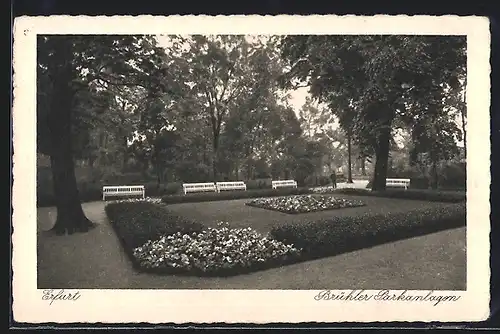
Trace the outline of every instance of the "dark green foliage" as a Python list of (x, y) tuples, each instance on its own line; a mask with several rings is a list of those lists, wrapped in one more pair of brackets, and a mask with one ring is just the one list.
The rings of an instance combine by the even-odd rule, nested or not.
[(304, 252), (304, 259), (330, 256), (358, 249), (370, 247), (378, 244), (435, 232), (447, 229), (466, 226), (465, 203), (460, 203), (422, 209), (417, 209), (405, 212), (385, 214), (339, 217), (334, 216), (330, 218), (312, 222), (303, 222), (273, 227), (270, 235), (275, 239), (288, 244), (292, 244), (298, 248), (302, 248)]
[(306, 178), (305, 183), (308, 186), (325, 186), (331, 183), (331, 179), (329, 177), (321, 175), (319, 176), (311, 175)]
[(105, 208), (106, 213), (117, 234), (129, 252), (135, 248), (141, 246), (149, 240), (155, 240), (162, 235), (170, 235), (178, 232), (185, 233), (199, 232), (203, 230), (204, 226), (203, 224), (182, 218), (171, 213), (164, 206), (152, 203), (144, 202), (133, 202), (129, 203), (123, 202), (121, 203), (109, 203)]
[(466, 167), (464, 162), (459, 164), (448, 164), (441, 169), (439, 173), (439, 187), (447, 189), (466, 189)]
[(247, 190), (258, 189), (272, 189), (272, 179), (270, 178), (264, 178), (262, 179), (258, 179), (245, 181), (246, 187), (247, 185)]

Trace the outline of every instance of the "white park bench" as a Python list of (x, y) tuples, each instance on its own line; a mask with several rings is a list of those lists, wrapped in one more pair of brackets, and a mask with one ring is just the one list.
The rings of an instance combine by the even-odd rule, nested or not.
[(232, 182), (218, 182), (216, 183), (217, 191), (219, 192), (225, 190), (247, 190), (246, 184), (242, 181), (234, 181)]
[(215, 184), (216, 183), (185, 183), (184, 182), (183, 187), (184, 194), (186, 194), (189, 192), (209, 192), (207, 191), (217, 192), (217, 188)]
[(407, 190), (410, 184), (411, 179), (401, 179), (389, 178), (387, 179), (386, 180), (386, 186), (397, 187), (404, 187), (406, 191)]
[(122, 196), (141, 195), (143, 199), (144, 197), (145, 199), (145, 186), (143, 185), (136, 185), (132, 186), (103, 186), (102, 195), (103, 193), (103, 201), (105, 201), (106, 197), (114, 196), (114, 197), (118, 196)]
[(294, 180), (273, 180), (272, 183), (272, 189), (275, 189), (285, 187), (290, 187), (297, 188), (297, 182)]

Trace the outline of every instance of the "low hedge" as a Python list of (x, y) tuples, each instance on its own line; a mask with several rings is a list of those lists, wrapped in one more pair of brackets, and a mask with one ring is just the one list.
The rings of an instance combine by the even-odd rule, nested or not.
[(231, 229), (227, 223), (220, 223), (218, 228), (206, 228), (202, 224), (184, 219), (169, 212), (167, 207), (161, 204), (150, 202), (146, 200), (112, 202), (106, 206), (105, 211), (111, 223), (135, 269), (139, 271), (160, 274), (170, 274), (194, 276), (232, 276), (271, 268), (295, 262), (299, 255), (299, 251), (290, 246), (268, 238), (249, 228), (241, 229)]
[(199, 202), (218, 201), (229, 200), (244, 199), (264, 197), (270, 197), (281, 196), (296, 195), (309, 194), (313, 192), (308, 188), (282, 188), (280, 189), (253, 189), (244, 191), (240, 190), (230, 191), (223, 191), (219, 193), (214, 192), (198, 193), (189, 193), (185, 195), (170, 195), (162, 197), (162, 201), (167, 204), (192, 203)]
[(299, 222), (287, 225), (277, 226), (271, 230), (270, 235), (274, 239), (293, 246), (302, 250), (303, 260), (335, 255), (384, 243), (453, 228), (465, 226), (466, 220), (466, 213), (465, 203), (460, 203), (396, 213), (372, 215), (368, 213), (361, 216), (335, 216), (325, 219), (309, 222)]
[[(461, 180), (449, 179), (440, 179), (438, 189), (441, 190), (451, 189), (454, 190), (465, 190), (466, 186), (466, 182), (465, 179)], [(409, 187), (411, 189), (423, 189), (428, 190), (430, 182), (428, 178), (422, 177), (410, 177), (411, 181)], [(372, 185), (372, 181), (370, 180), (365, 188), (371, 189)], [(401, 189), (401, 188), (388, 185), (387, 188), (390, 189), (396, 188), (397, 189)], [(400, 177), (393, 177), (396, 178), (402, 178)]]
[(457, 191), (453, 192), (449, 191), (421, 190), (416, 190), (410, 189), (406, 190), (402, 189), (387, 189), (384, 191), (372, 191), (364, 189), (347, 188), (333, 190), (333, 192), (349, 195), (364, 196), (369, 196), (390, 198), (414, 200), (420, 200), (433, 202), (454, 203), (464, 202), (466, 199), (466, 192)]
[(141, 246), (149, 240), (154, 240), (158, 238), (162, 235), (167, 235), (174, 234), (178, 232), (185, 233), (199, 232), (204, 229), (204, 225), (200, 223), (180, 217), (171, 213), (165, 206), (147, 202), (137, 201), (139, 202), (111, 202), (106, 205), (105, 211), (111, 223), (122, 242), (125, 248), (129, 253), (135, 248)]

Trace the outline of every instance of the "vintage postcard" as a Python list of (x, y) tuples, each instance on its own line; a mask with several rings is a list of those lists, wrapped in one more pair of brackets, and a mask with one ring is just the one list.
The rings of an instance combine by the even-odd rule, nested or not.
[(257, 323), (430, 321), (449, 322), (485, 320), (489, 315), (490, 64), (490, 36), (488, 18), (449, 16), (280, 16), (131, 16), (115, 17), (57, 16), (17, 18), (14, 25), (13, 180), (13, 317), (19, 323)]

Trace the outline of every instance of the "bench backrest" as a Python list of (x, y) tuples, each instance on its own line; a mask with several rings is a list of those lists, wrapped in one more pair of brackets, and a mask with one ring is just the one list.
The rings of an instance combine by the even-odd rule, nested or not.
[(143, 192), (145, 188), (143, 185), (136, 185), (134, 186), (103, 186), (103, 192), (108, 193), (112, 193), (131, 192)]
[(184, 189), (211, 189), (215, 188), (215, 184), (213, 183), (184, 183), (183, 186)]
[(386, 179), (386, 183), (389, 184), (409, 184), (411, 180), (409, 179)]
[(272, 183), (272, 185), (296, 185), (296, 181), (294, 180), (273, 180)]
[(218, 182), (215, 184), (219, 187), (244, 187), (246, 186), (244, 182), (242, 181), (236, 181), (232, 182)]

